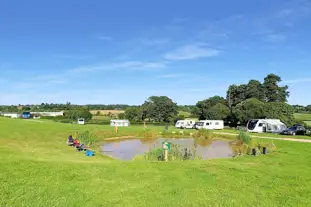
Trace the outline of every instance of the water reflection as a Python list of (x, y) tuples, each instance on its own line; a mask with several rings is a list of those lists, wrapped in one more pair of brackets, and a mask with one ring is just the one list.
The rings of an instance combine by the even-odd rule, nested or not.
[[(129, 160), (133, 159), (136, 155), (140, 155), (148, 152), (153, 149), (162, 147), (162, 143), (168, 139), (160, 138), (158, 139), (138, 139), (118, 140), (106, 142), (101, 146), (101, 150), (103, 154), (115, 157), (122, 160)], [(204, 159), (227, 158), (233, 156), (232, 149), (229, 142), (224, 140), (212, 140), (200, 139), (196, 140), (192, 138), (187, 139), (169, 139), (169, 141), (180, 146), (180, 148), (188, 148), (190, 149), (195, 148), (196, 154)]]

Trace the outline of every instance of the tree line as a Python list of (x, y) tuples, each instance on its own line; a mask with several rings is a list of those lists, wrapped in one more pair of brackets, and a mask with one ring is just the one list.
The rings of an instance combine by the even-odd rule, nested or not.
[[(272, 118), (279, 119), (288, 125), (294, 124), (294, 107), (286, 103), (289, 96), (288, 86), (280, 86), (281, 81), (281, 77), (274, 74), (270, 74), (265, 77), (263, 82), (256, 80), (250, 80), (247, 84), (235, 85), (230, 85), (227, 91), (226, 97), (215, 96), (198, 102), (195, 106), (183, 106), (191, 113), (200, 120), (223, 120), (228, 124), (234, 126), (241, 124), (246, 124), (248, 120), (256, 118)], [(182, 119), (183, 117), (178, 116), (178, 110), (180, 107), (168, 97), (164, 96), (152, 96), (140, 106), (130, 107), (126, 109), (124, 117), (132, 121), (139, 121), (146, 120), (161, 122), (170, 122), (178, 120), (178, 118)]]
[[(76, 119), (77, 117), (84, 116), (88, 119), (92, 117), (88, 110), (125, 110), (125, 114), (120, 114), (119, 117), (128, 119), (134, 122), (150, 121), (151, 122), (172, 122), (185, 118), (177, 113), (182, 111), (191, 113), (193, 117), (199, 118), (200, 120), (211, 119), (219, 119), (223, 120), (228, 124), (235, 126), (239, 124), (245, 124), (249, 119), (258, 118), (273, 118), (280, 119), (289, 126), (294, 123), (293, 112), (311, 112), (311, 105), (305, 107), (299, 105), (291, 106), (286, 102), (289, 95), (288, 86), (281, 86), (281, 77), (274, 74), (269, 74), (264, 78), (263, 82), (256, 80), (251, 80), (244, 84), (238, 85), (229, 85), (227, 92), (226, 97), (216, 96), (197, 102), (195, 106), (189, 105), (179, 106), (173, 100), (166, 96), (150, 96), (143, 104), (136, 106), (130, 106), (125, 104), (105, 105), (98, 104), (90, 105), (74, 105), (69, 102), (65, 104), (51, 104), (43, 103), (39, 105), (23, 105), (22, 110), (25, 111), (65, 111), (65, 115), (71, 119)], [(0, 106), (0, 111), (10, 111), (12, 112), (20, 110), (17, 106)]]

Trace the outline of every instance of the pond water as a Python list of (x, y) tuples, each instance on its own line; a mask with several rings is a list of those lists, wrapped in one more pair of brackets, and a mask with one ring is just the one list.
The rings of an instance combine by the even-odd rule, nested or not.
[(103, 154), (117, 158), (121, 160), (129, 160), (133, 159), (136, 155), (140, 155), (150, 151), (155, 148), (161, 148), (164, 141), (168, 141), (174, 144), (178, 144), (182, 148), (195, 148), (197, 155), (201, 157), (206, 160), (208, 159), (223, 158), (228, 158), (233, 156), (232, 148), (229, 141), (221, 140), (204, 140), (196, 141), (192, 138), (182, 139), (173, 139), (159, 138), (157, 139), (127, 139), (121, 140), (107, 141), (101, 146), (101, 150)]

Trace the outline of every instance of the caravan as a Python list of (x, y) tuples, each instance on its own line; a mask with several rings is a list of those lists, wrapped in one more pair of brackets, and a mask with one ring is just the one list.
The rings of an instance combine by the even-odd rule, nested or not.
[(222, 120), (201, 120), (197, 123), (196, 128), (199, 129), (205, 129), (216, 130), (220, 130), (224, 129), (224, 121)]
[(185, 129), (185, 128), (188, 129), (192, 129), (194, 127), (195, 123), (195, 121), (193, 120), (178, 120), (175, 125), (176, 128)]
[(267, 132), (274, 133), (280, 133), (283, 131), (287, 128), (285, 124), (283, 123), (278, 119), (251, 119), (247, 124), (247, 128), (248, 132), (259, 133)]

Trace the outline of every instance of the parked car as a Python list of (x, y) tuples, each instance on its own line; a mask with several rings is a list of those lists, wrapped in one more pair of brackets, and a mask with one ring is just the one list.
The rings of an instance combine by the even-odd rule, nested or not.
[(281, 134), (286, 135), (294, 135), (292, 136), (299, 135), (306, 135), (307, 131), (305, 128), (305, 127), (298, 125), (294, 125), (296, 126), (293, 126), (283, 131)]

